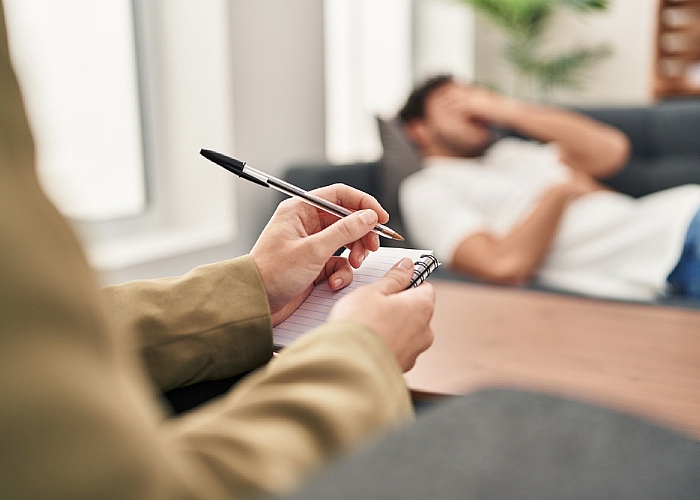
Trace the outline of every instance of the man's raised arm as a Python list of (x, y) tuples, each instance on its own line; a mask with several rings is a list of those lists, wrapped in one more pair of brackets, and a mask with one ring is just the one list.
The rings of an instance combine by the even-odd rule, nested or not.
[(463, 105), (466, 112), (473, 116), (502, 127), (513, 129), (525, 136), (547, 143), (556, 143), (560, 150), (560, 160), (571, 168), (585, 172), (597, 178), (606, 178), (620, 170), (626, 164), (631, 148), (628, 137), (620, 130), (576, 112), (557, 107), (528, 103), (504, 97), (488, 90), (455, 86), (463, 91)]

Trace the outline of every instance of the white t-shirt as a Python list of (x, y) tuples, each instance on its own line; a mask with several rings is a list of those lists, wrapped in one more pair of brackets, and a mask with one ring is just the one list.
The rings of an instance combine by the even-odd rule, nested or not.
[[(667, 278), (679, 259), (689, 224), (700, 206), (700, 185), (685, 185), (635, 199), (626, 195), (609, 191), (599, 191), (577, 198), (567, 207), (549, 253), (538, 272), (537, 280), (546, 286), (594, 296), (636, 300), (650, 300), (666, 292)], [(541, 196), (551, 187), (566, 180), (571, 170), (560, 162), (557, 147), (509, 138), (495, 143), (483, 157), (473, 159), (427, 158), (423, 169), (405, 179), (400, 188), (400, 203), (409, 236), (421, 247), (434, 249), (438, 258), (450, 264), (458, 245), (467, 237), (478, 232), (486, 232), (498, 236), (506, 235), (535, 209)]]

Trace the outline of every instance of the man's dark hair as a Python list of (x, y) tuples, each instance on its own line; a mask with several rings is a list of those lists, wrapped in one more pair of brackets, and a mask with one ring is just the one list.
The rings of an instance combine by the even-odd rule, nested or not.
[(399, 112), (398, 116), (402, 123), (406, 123), (412, 120), (421, 119), (425, 118), (425, 104), (427, 99), (434, 90), (454, 80), (453, 75), (447, 74), (440, 74), (429, 79), (415, 88), (411, 93), (403, 107)]

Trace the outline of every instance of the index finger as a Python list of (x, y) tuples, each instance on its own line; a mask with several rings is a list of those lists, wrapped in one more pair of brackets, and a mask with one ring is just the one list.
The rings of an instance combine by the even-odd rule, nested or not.
[(334, 184), (332, 185), (314, 189), (311, 193), (351, 210), (355, 211), (365, 209), (371, 209), (377, 213), (379, 223), (386, 223), (389, 219), (389, 214), (374, 197), (367, 193), (343, 184)]

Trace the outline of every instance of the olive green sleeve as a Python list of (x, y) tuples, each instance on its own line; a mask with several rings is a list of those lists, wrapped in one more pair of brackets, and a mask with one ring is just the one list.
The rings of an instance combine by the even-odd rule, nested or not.
[(373, 441), (390, 429), (411, 420), (413, 412), (408, 390), (398, 365), (384, 341), (372, 331), (360, 325), (351, 323), (330, 323), (311, 331), (285, 349), (269, 363), (241, 383), (228, 395), (205, 409), (169, 423), (167, 433), (169, 446), (186, 450), (191, 468), (204, 466), (227, 491), (235, 491), (244, 496), (266, 493), (283, 493), (298, 487), (340, 454), (354, 450)]
[(272, 331), (266, 294), (254, 263), (250, 255), (219, 263), (201, 266), (181, 277), (138, 281), (102, 288), (102, 297), (118, 332), (131, 332), (137, 340), (137, 348), (145, 362), (148, 373), (161, 389), (165, 390), (205, 380), (234, 376), (258, 367), (268, 361), (272, 354)]

